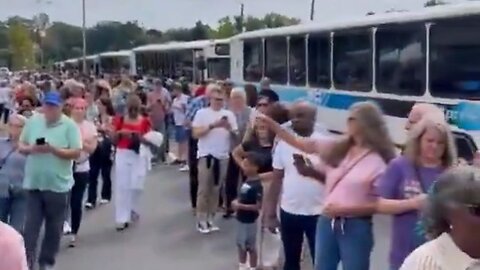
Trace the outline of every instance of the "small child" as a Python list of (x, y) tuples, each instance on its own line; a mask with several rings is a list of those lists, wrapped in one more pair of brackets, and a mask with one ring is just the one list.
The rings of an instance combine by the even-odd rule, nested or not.
[[(262, 166), (264, 158), (260, 153), (254, 152), (247, 152), (240, 166), (247, 179), (245, 183), (241, 186), (238, 199), (233, 201), (232, 205), (235, 211), (238, 222), (237, 229), (237, 241), (239, 261), (239, 270), (245, 270), (249, 269), (251, 270), (256, 269), (258, 259), (256, 243), (257, 233), (257, 221), (261, 207), (263, 189), (259, 175), (259, 170)], [(249, 259), (249, 267), (247, 263), (247, 256)]]

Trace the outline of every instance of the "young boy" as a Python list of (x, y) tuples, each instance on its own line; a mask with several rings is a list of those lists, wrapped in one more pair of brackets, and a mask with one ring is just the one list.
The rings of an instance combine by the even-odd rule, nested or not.
[[(259, 170), (262, 166), (264, 158), (260, 153), (254, 152), (247, 152), (245, 157), (240, 165), (243, 172), (246, 177), (246, 181), (241, 187), (238, 199), (233, 201), (232, 205), (235, 211), (238, 222), (237, 231), (237, 241), (239, 261), (239, 270), (245, 270), (249, 269), (251, 270), (256, 269), (258, 260), (256, 243), (257, 227), (257, 221), (261, 207), (263, 188), (258, 174)], [(249, 258), (249, 268), (247, 262), (247, 255)]]

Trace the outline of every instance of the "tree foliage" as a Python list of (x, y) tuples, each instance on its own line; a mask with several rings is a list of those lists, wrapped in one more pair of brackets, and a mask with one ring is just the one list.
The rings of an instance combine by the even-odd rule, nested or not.
[(14, 69), (18, 69), (31, 68), (34, 66), (34, 52), (33, 43), (31, 39), (31, 35), (28, 28), (20, 22), (15, 22), (9, 26), (8, 33), (11, 56), (12, 56), (12, 65)]
[[(243, 18), (239, 16), (222, 18), (214, 28), (198, 20), (192, 28), (175, 28), (162, 31), (155, 29), (146, 29), (142, 27), (135, 21), (124, 22), (108, 21), (100, 22), (86, 30), (87, 42), (87, 54), (94, 54), (107, 51), (113, 51), (133, 48), (144, 44), (159, 43), (174, 41), (189, 41), (216, 38), (228, 38), (245, 30), (250, 31), (266, 28), (270, 28), (298, 24), (300, 20), (271, 12), (262, 18), (258, 18), (250, 16)], [(35, 44), (39, 44), (44, 53), (45, 63), (82, 56), (82, 31), (81, 27), (59, 22), (50, 22), (48, 14), (38, 14), (31, 19), (14, 16), (0, 23), (0, 51), (7, 49), (7, 53), (0, 53), (0, 60), (7, 55), (13, 55), (15, 67), (21, 67), (27, 63), (31, 64)], [(45, 35), (40, 35), (41, 31)], [(19, 59), (25, 57), (23, 61)]]

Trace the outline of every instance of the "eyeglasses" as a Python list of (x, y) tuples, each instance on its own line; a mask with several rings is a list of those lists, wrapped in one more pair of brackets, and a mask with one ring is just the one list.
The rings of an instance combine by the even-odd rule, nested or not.
[(212, 100), (219, 102), (223, 102), (225, 100), (222, 98), (212, 98)]
[(267, 103), (257, 103), (257, 107), (266, 107), (270, 104)]

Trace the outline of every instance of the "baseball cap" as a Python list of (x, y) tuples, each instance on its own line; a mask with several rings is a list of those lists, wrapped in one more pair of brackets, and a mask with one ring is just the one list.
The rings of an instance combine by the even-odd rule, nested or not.
[(60, 93), (55, 91), (50, 91), (46, 93), (44, 97), (43, 103), (48, 105), (59, 106), (62, 104), (62, 99)]

